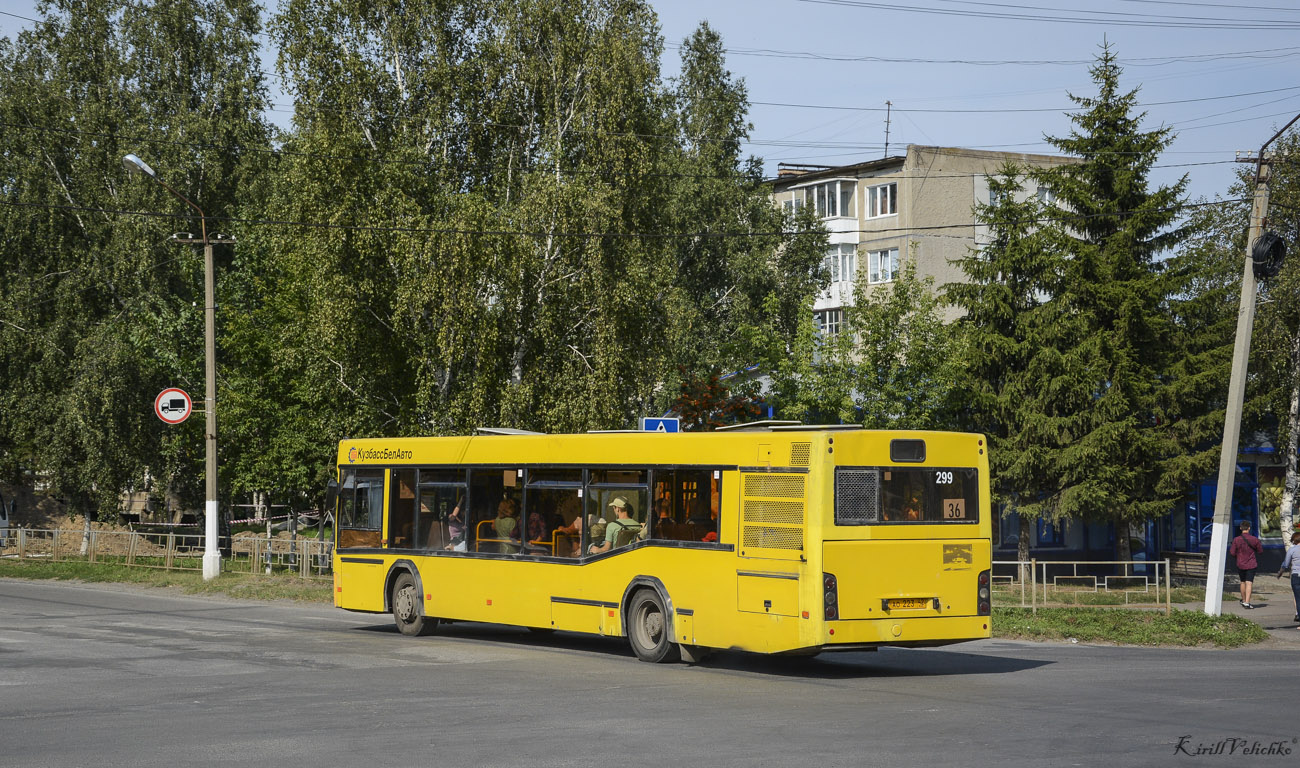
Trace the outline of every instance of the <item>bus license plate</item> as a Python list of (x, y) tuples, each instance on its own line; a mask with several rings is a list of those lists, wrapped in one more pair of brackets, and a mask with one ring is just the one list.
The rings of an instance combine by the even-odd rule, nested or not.
[(889, 600), (889, 609), (924, 609), (930, 606), (931, 600), (922, 598), (898, 598)]

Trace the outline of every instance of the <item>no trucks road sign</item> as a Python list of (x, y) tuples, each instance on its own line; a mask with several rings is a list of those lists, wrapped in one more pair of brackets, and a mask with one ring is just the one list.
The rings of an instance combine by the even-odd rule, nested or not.
[(161, 420), (168, 424), (175, 425), (184, 422), (192, 412), (193, 408), (191, 397), (184, 391), (178, 388), (169, 388), (162, 391), (155, 400), (155, 412)]

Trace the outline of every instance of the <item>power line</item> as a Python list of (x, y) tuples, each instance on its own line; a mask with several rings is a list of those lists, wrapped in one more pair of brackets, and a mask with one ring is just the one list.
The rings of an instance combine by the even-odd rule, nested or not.
[[(789, 231), (785, 230), (720, 232), (701, 231), (676, 233), (634, 232), (572, 232), (513, 230), (493, 230), (341, 224), (284, 220), (249, 219), (237, 217), (207, 216), (207, 220), (252, 226), (285, 227), (310, 229), (467, 236), (597, 239), (616, 238), (671, 239), (779, 237), (793, 237), (828, 234), (822, 230)], [(1067, 223), (1102, 218), (1114, 218), (1140, 213), (1166, 213), (1246, 201), (1236, 198), (1200, 203), (1186, 203), (1159, 209), (1136, 211), (1127, 210), (1094, 214), (1058, 215), (1022, 220), (1017, 224)], [(139, 216), (170, 219), (192, 219), (191, 215), (39, 203), (24, 203), (0, 200), (0, 204), (15, 207)], [(837, 230), (837, 233), (868, 234), (874, 235), (972, 228), (985, 225), (975, 222), (957, 224), (850, 230)]]
[(4, 11), (0, 11), (0, 15), (6, 16), (23, 20), (35, 23), (40, 23), (40, 21), (36, 19)]
[[(1170, 20), (1167, 16), (1081, 9), (1061, 9), (1029, 5), (983, 2), (969, 2), (965, 0), (939, 0), (953, 4), (1012, 9), (1005, 11), (969, 10), (923, 6), (907, 6), (894, 2), (890, 3), (868, 2), (864, 0), (799, 0), (801, 2), (877, 10), (958, 17), (1074, 24), (1185, 29), (1288, 31), (1300, 29), (1300, 22), (1291, 22), (1261, 19), (1240, 19), (1213, 17), (1183, 17), (1179, 20)], [(1028, 13), (1022, 11), (1045, 11), (1062, 14), (1090, 14), (1104, 18), (1091, 18), (1087, 16), (1051, 15)]]
[[(1033, 60), (1014, 60), (938, 59), (915, 57), (893, 57), (851, 54), (832, 54), (821, 52), (797, 51), (761, 48), (725, 48), (725, 54), (765, 58), (778, 58), (849, 63), (853, 62), (950, 65), (965, 65), (986, 67), (997, 66), (1088, 66), (1095, 63), (1095, 59)], [(1127, 67), (1142, 67), (1163, 66), (1176, 63), (1203, 63), (1220, 60), (1285, 58), (1300, 55), (1300, 47), (1284, 47), (1246, 51), (1153, 57), (1140, 57), (1117, 59), (1115, 63)], [(673, 43), (665, 46), (680, 50), (683, 44)]]
[(1140, 3), (1163, 5), (1222, 8), (1232, 10), (1261, 10), (1300, 13), (1300, 8), (1292, 7), (1246, 5), (1199, 2), (1190, 2), (1186, 0), (1121, 0), (1125, 2)]
[[(756, 146), (795, 147), (824, 149), (837, 148), (860, 148), (864, 150), (874, 149), (876, 145), (850, 144), (827, 142), (797, 142), (737, 137), (719, 138), (703, 136), (693, 137), (671, 134), (603, 131), (578, 127), (571, 130), (585, 135), (680, 140), (716, 143), (738, 141)], [(921, 114), (970, 114), (1071, 113), (1078, 106), (1050, 108), (1013, 108), (979, 109), (933, 108), (897, 109), (901, 112)], [(1300, 90), (1300, 85), (1281, 88), (1194, 98), (1145, 103), (1142, 107), (1164, 106), (1224, 100)], [(837, 105), (826, 105), (785, 102), (749, 101), (749, 106), (767, 106), (789, 108), (860, 112), (884, 112), (884, 108)], [(526, 129), (530, 126), (492, 121), (464, 121), (461, 124), (511, 130)], [(317, 107), (315, 111), (331, 112), (337, 114), (373, 117), (379, 116), (353, 110), (330, 110)], [(295, 107), (294, 114), (312, 114), (312, 111), (301, 112)], [(84, 81), (81, 85), (95, 85)], [(283, 150), (284, 155), (292, 151)]]
[[(250, 147), (242, 145), (190, 142), (141, 136), (128, 136), (111, 133), (13, 123), (0, 120), (0, 126), (33, 131), (109, 139), (122, 143), (146, 143), (189, 148), (247, 152), (277, 156), (289, 156), (336, 161), (373, 163), (383, 165), (428, 166), (429, 161), (396, 159), (359, 155), (335, 155), (297, 151), (268, 147)], [(560, 168), (559, 172), (566, 175), (619, 176), (635, 176), (639, 178), (692, 178), (745, 181), (753, 178), (745, 174), (694, 174), (669, 172), (651, 173), (590, 169), (574, 169)], [(928, 174), (926, 178), (969, 178), (987, 175), (982, 173), (949, 173), (945, 174)], [(864, 151), (878, 148), (878, 145), (843, 143), (840, 147)], [(1228, 163), (1233, 161), (1214, 161), (1203, 163), (1172, 165), (1158, 164), (1151, 166), (1157, 168)], [(529, 166), (517, 170), (551, 173), (557, 170), (552, 167)], [(788, 143), (789, 147), (828, 148), (815, 143), (811, 144)], [(947, 154), (963, 154), (960, 148), (947, 148)], [(889, 177), (893, 179), (915, 178), (905, 175)], [(966, 152), (967, 156), (978, 157), (974, 152)], [(1047, 155), (1064, 158), (1071, 157), (1066, 155)], [(980, 148), (965, 148), (972, 151)]]
[[(1068, 112), (1079, 108), (1076, 106), (1062, 108), (1010, 108), (988, 109), (957, 109), (953, 108), (937, 109), (926, 108), (910, 109), (894, 107), (892, 111), (914, 113), (962, 114), (995, 114), (1018, 113)], [(1300, 90), (1300, 86), (1291, 86), (1281, 88), (1197, 98), (1143, 103), (1141, 107), (1163, 106), (1220, 100)], [(869, 112), (884, 113), (886, 108), (878, 107), (862, 107), (838, 105), (824, 105), (782, 102), (750, 101), (751, 105), (842, 111)]]

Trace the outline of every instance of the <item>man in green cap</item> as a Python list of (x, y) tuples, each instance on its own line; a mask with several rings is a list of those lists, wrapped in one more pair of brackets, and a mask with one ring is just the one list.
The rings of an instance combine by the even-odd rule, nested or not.
[(604, 541), (598, 544), (593, 542), (587, 551), (591, 554), (598, 554), (612, 550), (617, 544), (620, 534), (624, 534), (624, 544), (636, 533), (641, 529), (640, 524), (631, 519), (632, 511), (625, 497), (617, 496), (607, 506), (615, 511), (615, 519), (607, 524)]

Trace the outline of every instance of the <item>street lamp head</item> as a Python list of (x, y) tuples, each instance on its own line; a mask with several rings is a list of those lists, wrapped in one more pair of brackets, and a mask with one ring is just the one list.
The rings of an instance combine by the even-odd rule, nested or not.
[(156, 174), (153, 169), (137, 156), (133, 154), (127, 154), (122, 158), (123, 165), (127, 170), (139, 172), (152, 178), (156, 178)]

